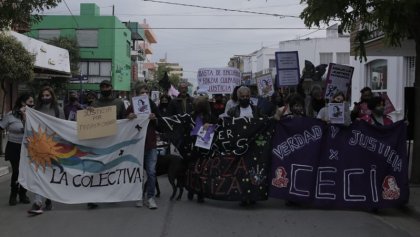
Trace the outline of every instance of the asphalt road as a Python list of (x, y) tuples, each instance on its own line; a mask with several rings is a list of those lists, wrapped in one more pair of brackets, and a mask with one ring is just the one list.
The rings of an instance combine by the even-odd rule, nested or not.
[(395, 236), (401, 237), (410, 236), (420, 236), (420, 218), (403, 210), (390, 210), (382, 211), (378, 214), (359, 211), (325, 210), (286, 206), (282, 200), (271, 199), (267, 201), (258, 203), (253, 208), (243, 208), (236, 202), (228, 202), (209, 200), (201, 204), (187, 200), (185, 192), (181, 201), (169, 201), (170, 189), (166, 177), (159, 177), (162, 195), (157, 201), (159, 206), (158, 210), (150, 210), (145, 207), (136, 208), (134, 202), (103, 204), (96, 210), (88, 210), (84, 204), (76, 205), (70, 205), (55, 203), (53, 210), (32, 218), (26, 212), (31, 206), (22, 204), (12, 207), (8, 206), (9, 184), (10, 175), (0, 177), (0, 237), (25, 236), (25, 237), (38, 236), (80, 237), (87, 236), (116, 236), (120, 237), (131, 236), (162, 237), (172, 236), (193, 237), (211, 237), (226, 236), (251, 237), (260, 236), (268, 237), (275, 236), (353, 236), (363, 237), (368, 236), (382, 237)]

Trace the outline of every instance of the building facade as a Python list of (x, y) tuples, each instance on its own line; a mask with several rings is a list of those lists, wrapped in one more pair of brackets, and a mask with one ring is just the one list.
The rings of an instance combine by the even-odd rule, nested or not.
[(68, 89), (73, 90), (98, 90), (99, 83), (104, 80), (111, 80), (114, 90), (119, 91), (130, 91), (131, 71), (131, 32), (116, 16), (101, 16), (99, 7), (95, 4), (82, 3), (80, 6), (80, 15), (48, 15), (43, 17), (42, 21), (32, 26), (31, 31), (26, 35), (43, 41), (47, 41), (56, 37), (68, 37), (77, 39), (80, 49), (81, 60), (79, 65), (80, 75), (73, 75), (76, 80), (68, 85)]

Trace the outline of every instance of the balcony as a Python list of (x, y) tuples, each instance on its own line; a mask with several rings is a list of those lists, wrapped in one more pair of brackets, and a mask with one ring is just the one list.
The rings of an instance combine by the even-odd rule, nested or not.
[(147, 37), (145, 37), (145, 33), (143, 29), (138, 22), (124, 22), (124, 23), (131, 32), (131, 39), (134, 40), (143, 40)]

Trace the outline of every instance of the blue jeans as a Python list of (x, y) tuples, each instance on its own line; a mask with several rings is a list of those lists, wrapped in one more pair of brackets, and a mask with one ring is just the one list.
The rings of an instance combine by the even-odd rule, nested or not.
[(155, 193), (156, 175), (157, 152), (157, 149), (151, 149), (144, 152), (144, 167), (146, 171), (147, 176), (147, 180), (145, 189), (147, 197), (147, 199), (154, 197)]

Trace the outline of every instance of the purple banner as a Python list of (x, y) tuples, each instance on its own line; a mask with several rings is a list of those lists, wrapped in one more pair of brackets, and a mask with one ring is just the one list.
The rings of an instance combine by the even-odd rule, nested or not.
[(272, 158), (269, 196), (292, 201), (317, 207), (330, 208), (350, 208), (367, 209), (396, 207), (407, 203), (409, 195), (408, 178), (408, 162), (406, 152), (406, 124), (401, 121), (386, 127), (375, 127), (363, 122), (357, 122), (348, 127), (336, 125), (328, 125), (318, 120), (309, 118), (296, 118), (292, 119), (285, 119), (277, 123), (272, 142)]

